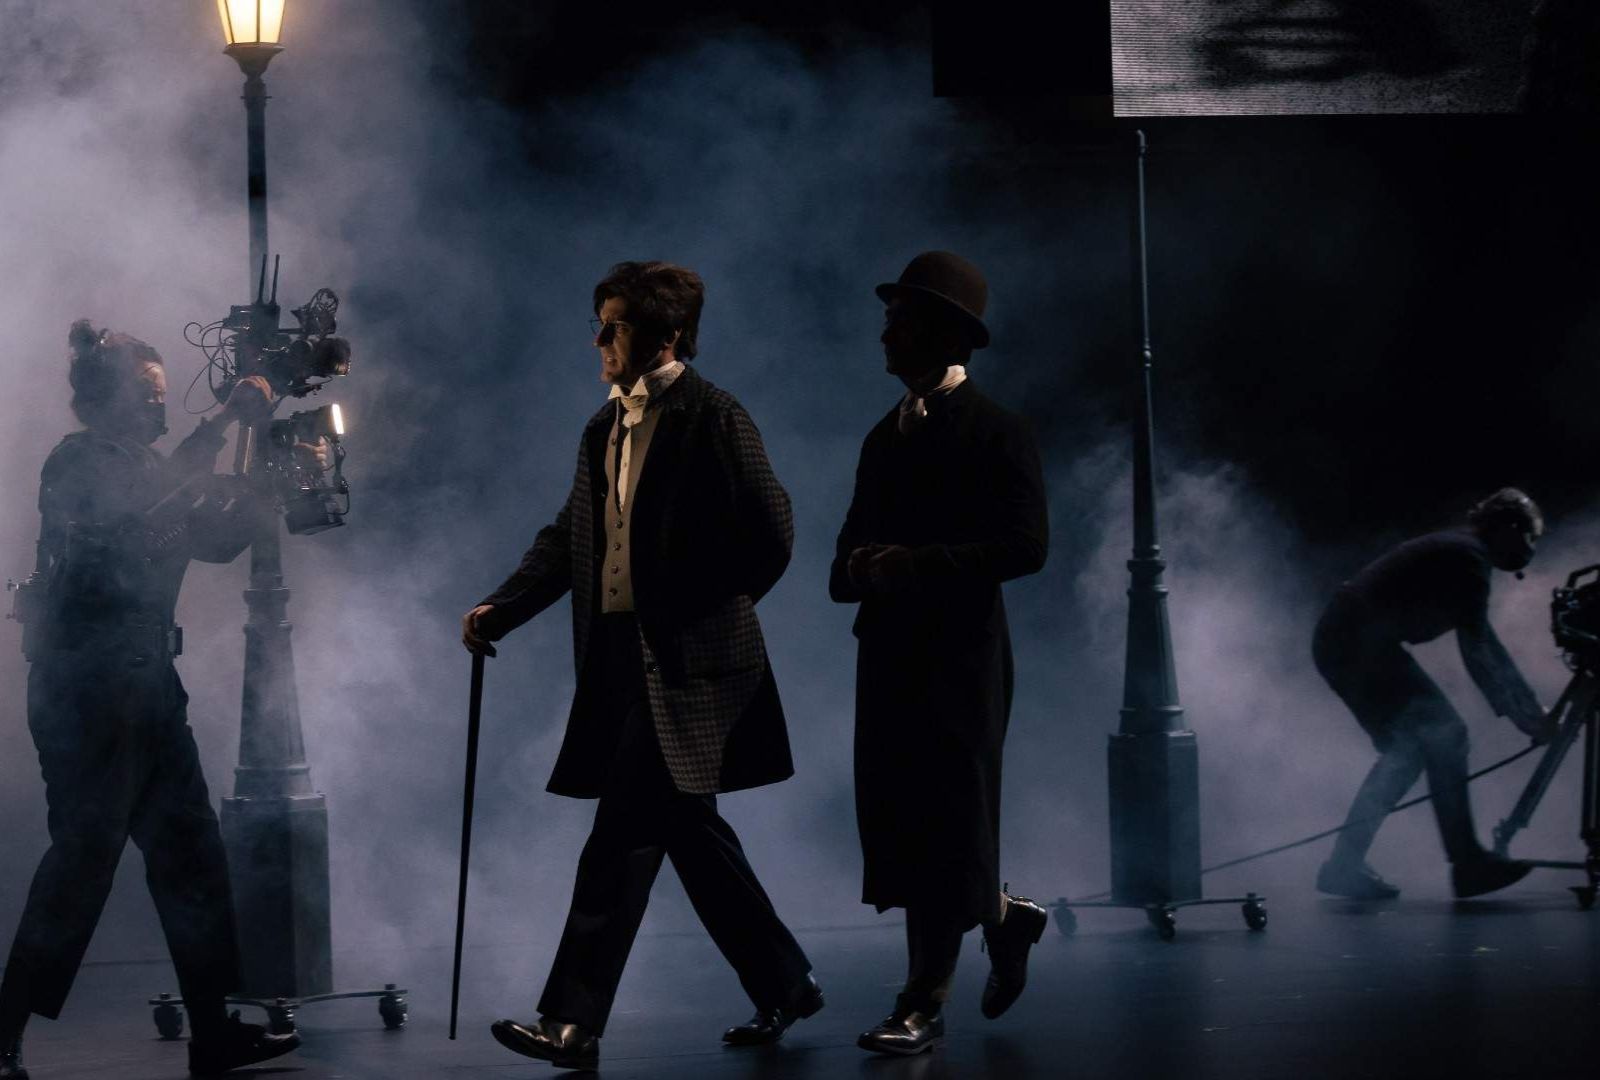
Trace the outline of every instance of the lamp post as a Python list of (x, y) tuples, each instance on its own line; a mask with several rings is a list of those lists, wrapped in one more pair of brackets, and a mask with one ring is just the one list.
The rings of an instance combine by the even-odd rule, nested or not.
[[(290, 594), (283, 584), (277, 507), (262, 505), (252, 537), (249, 587), (243, 592), (247, 607), (239, 757), (233, 796), (222, 801), (221, 825), (229, 860), (241, 949), (242, 992), (253, 996), (303, 998), (330, 992), (332, 984), (326, 797), (313, 789), (304, 750), (287, 605)], [(267, 240), (264, 70), (278, 52), (285, 0), (217, 0), (228, 53), (245, 75), (243, 98), (247, 120), (247, 188), (252, 304), (248, 326), (239, 333), (241, 365), (253, 358), (256, 344), (278, 333), (278, 306), (263, 295)], [(265, 446), (268, 421), (241, 435), (238, 461), (242, 468), (250, 445)]]
[(252, 295), (259, 289), (258, 278), (267, 249), (266, 169), (265, 154), (265, 110), (268, 97), (262, 77), (273, 57), (283, 51), (280, 41), (285, 0), (216, 0), (226, 42), (224, 51), (236, 61), (245, 76), (243, 97), (247, 118), (247, 195), (249, 215), (249, 281)]
[[(242, 984), (227, 1002), (264, 1007), (273, 1033), (292, 1032), (296, 1010), (307, 1003), (338, 998), (376, 997), (384, 1026), (396, 1030), (407, 1022), (406, 990), (392, 983), (378, 989), (332, 992), (328, 827), (325, 796), (313, 789), (304, 750), (280, 552), (280, 514), (293, 534), (310, 534), (341, 525), (349, 504), (339, 510), (337, 497), (349, 494), (342, 473), (342, 416), (337, 404), (255, 424), (240, 433), (235, 472), (258, 481), (262, 495), (253, 525), (247, 607), (239, 757), (233, 796), (222, 799), (220, 822), (233, 894)], [(331, 289), (320, 289), (294, 314), (299, 329), (280, 329), (275, 270), (269, 298), (266, 291), (265, 68), (278, 52), (285, 0), (217, 0), (228, 52), (246, 77), (249, 231), (253, 301), (203, 330), (223, 335), (202, 350), (230, 388), (243, 376), (264, 375), (282, 397), (302, 397), (349, 371), (349, 343), (334, 336), (338, 299)], [(284, 463), (299, 443), (332, 439), (333, 473)], [(149, 1000), (162, 1038), (176, 1038), (182, 1029), (180, 1002), (164, 994)]]
[(1137, 199), (1133, 236), (1137, 260), (1134, 301), (1141, 337), (1140, 408), (1134, 423), (1134, 545), (1131, 559), (1123, 705), (1118, 731), (1110, 737), (1108, 749), (1113, 900), (1127, 905), (1196, 900), (1200, 895), (1200, 874), (1197, 741), (1194, 732), (1186, 729), (1177, 690), (1156, 515), (1154, 474), (1153, 359), (1149, 322), (1144, 163), (1147, 146), (1143, 132), (1138, 132)]
[(1111, 891), (1073, 903), (1063, 897), (1054, 904), (1059, 930), (1070, 935), (1076, 928), (1075, 907), (1140, 907), (1163, 938), (1175, 936), (1177, 909), (1188, 906), (1239, 903), (1247, 927), (1258, 932), (1267, 926), (1265, 897), (1252, 892), (1242, 897), (1203, 898), (1201, 891), (1197, 735), (1186, 727), (1178, 697), (1156, 513), (1154, 466), (1153, 353), (1150, 337), (1145, 201), (1146, 136), (1138, 130), (1136, 199), (1132, 234), (1135, 271), (1133, 282), (1134, 315), (1140, 338), (1139, 402), (1134, 425), (1133, 552), (1127, 564), (1130, 575), (1123, 706), (1119, 726), (1108, 742), (1111, 861)]

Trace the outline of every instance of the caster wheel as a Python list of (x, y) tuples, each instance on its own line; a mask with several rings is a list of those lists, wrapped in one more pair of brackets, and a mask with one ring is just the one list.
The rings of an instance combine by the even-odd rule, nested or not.
[(268, 1032), (275, 1035), (285, 1035), (295, 1033), (295, 1009), (283, 999), (279, 999), (273, 1006), (267, 1006)]
[(1148, 913), (1148, 918), (1162, 940), (1172, 941), (1176, 935), (1176, 910), (1169, 908), (1151, 908)]
[(378, 1009), (386, 1030), (397, 1030), (405, 1026), (407, 1019), (407, 1004), (404, 994), (396, 992), (395, 984), (386, 984), (385, 988), (387, 992), (378, 999)]
[(176, 1005), (169, 1003), (171, 995), (163, 993), (159, 995), (161, 1003), (157, 1004), (153, 1011), (153, 1019), (161, 1040), (178, 1040), (182, 1035), (184, 1026), (183, 1013)]
[(1268, 923), (1268, 915), (1264, 904), (1258, 901), (1251, 901), (1242, 905), (1242, 912), (1247, 927), (1252, 931), (1260, 931), (1265, 929)]
[(1077, 930), (1078, 922), (1076, 915), (1070, 908), (1063, 906), (1057, 906), (1054, 910), (1054, 917), (1058, 931), (1062, 936), (1067, 937), (1073, 936)]
[(1593, 909), (1597, 895), (1597, 888), (1594, 884), (1589, 886), (1576, 886), (1572, 888), (1580, 909), (1587, 911)]

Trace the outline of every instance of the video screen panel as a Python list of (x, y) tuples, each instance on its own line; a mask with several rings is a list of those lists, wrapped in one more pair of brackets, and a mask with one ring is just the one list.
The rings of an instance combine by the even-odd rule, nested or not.
[(1595, 0), (1111, 0), (1114, 111), (1119, 116), (1203, 115), (1507, 113), (1593, 111), (1600, 52), (1600, 3)]

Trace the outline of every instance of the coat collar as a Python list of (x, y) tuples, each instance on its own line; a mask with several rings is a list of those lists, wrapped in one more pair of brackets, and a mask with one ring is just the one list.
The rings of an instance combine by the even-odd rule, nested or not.
[[(691, 365), (686, 364), (684, 370), (659, 395), (656, 407), (674, 412), (683, 410), (702, 392), (706, 384)], [(608, 398), (586, 425), (586, 430), (602, 427), (609, 427), (615, 420), (618, 407), (614, 398)]]

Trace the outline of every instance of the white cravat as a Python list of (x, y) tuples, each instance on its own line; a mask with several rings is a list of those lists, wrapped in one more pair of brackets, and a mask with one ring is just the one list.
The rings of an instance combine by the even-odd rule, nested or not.
[(683, 373), (685, 366), (682, 361), (674, 360), (641, 376), (627, 392), (619, 384), (613, 384), (607, 400), (620, 400), (623, 409), (621, 439), (621, 458), (617, 468), (616, 486), (619, 506), (626, 503), (627, 482), (631, 461), (631, 429), (642, 421), (652, 398), (657, 398)]
[(965, 381), (967, 376), (963, 365), (951, 365), (946, 371), (941, 381), (924, 395), (918, 395), (909, 390), (900, 403), (897, 424), (899, 431), (904, 434), (914, 430), (927, 419), (926, 398), (947, 393)]

